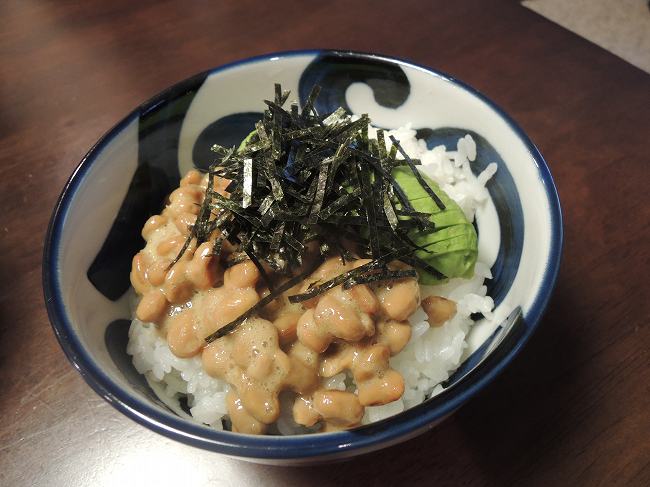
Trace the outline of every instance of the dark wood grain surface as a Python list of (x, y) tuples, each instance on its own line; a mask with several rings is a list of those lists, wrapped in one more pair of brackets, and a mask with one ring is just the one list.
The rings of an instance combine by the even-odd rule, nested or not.
[[(650, 485), (650, 190), (650, 76), (511, 1), (286, 2), (130, 1), (6, 1), (0, 2), (0, 406), (0, 485), (147, 485), (146, 479), (169, 485)], [(565, 249), (557, 289), (539, 331), (517, 360), (486, 390), (436, 429), (408, 443), (331, 467), (283, 468), (253, 465), (177, 444), (136, 425), (99, 398), (66, 360), (50, 328), (41, 292), (41, 259), (44, 234), (55, 200), (78, 161), (98, 138), (132, 108), (165, 87), (196, 72), (243, 57), (271, 51), (314, 47), (348, 48), (405, 57), (449, 73), (473, 85), (497, 102), (520, 123), (547, 158), (559, 190), (565, 219)]]

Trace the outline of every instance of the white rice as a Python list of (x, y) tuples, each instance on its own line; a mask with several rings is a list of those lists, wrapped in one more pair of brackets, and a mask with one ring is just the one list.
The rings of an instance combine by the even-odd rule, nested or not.
[[(362, 424), (378, 421), (414, 406), (443, 390), (441, 385), (462, 362), (467, 345), (466, 336), (473, 323), (469, 315), (481, 312), (488, 320), (492, 319), (493, 300), (486, 293), (483, 279), (491, 277), (490, 269), (479, 252), (474, 278), (470, 279), (452, 279), (444, 285), (421, 287), (422, 296), (435, 295), (446, 297), (457, 302), (457, 314), (441, 327), (429, 327), (423, 310), (419, 308), (410, 319), (412, 326), (412, 336), (407, 346), (396, 356), (391, 359), (391, 366), (404, 377), (405, 391), (402, 398), (387, 405), (366, 408)], [(179, 405), (179, 399), (186, 395), (192, 419), (222, 430), (222, 420), (227, 414), (225, 397), (230, 387), (226, 382), (210, 377), (203, 371), (200, 357), (185, 359), (173, 355), (164, 339), (159, 336), (154, 325), (134, 319), (130, 328), (127, 351), (133, 358), (133, 363), (138, 372), (143, 374), (161, 400), (182, 416), (189, 417)], [(416, 132), (408, 125), (387, 133), (395, 136), (409, 156), (422, 160), (421, 171), (439, 184), (444, 191), (458, 203), (470, 221), (474, 220), (475, 210), (490, 197), (484, 185), (496, 171), (496, 163), (491, 163), (477, 178), (471, 173), (470, 163), (476, 159), (476, 144), (469, 134), (458, 140), (457, 151), (446, 151), (444, 145), (427, 150), (425, 141), (416, 139)], [(276, 424), (277, 432), (284, 435), (311, 431), (296, 424), (291, 416), (292, 394), (283, 393), (280, 398), (282, 414)], [(349, 374), (342, 373), (323, 381), (325, 388), (352, 391), (356, 390)], [(369, 127), (369, 136), (375, 137), (376, 129)], [(387, 148), (391, 145), (387, 136)]]

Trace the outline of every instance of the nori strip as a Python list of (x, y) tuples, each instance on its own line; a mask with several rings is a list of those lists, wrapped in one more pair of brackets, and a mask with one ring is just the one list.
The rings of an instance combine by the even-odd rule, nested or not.
[(391, 186), (394, 190), (402, 206), (407, 210), (413, 210), (411, 205), (407, 196), (391, 174), (383, 169), (379, 160), (375, 158), (371, 155), (352, 147), (350, 147), (352, 154), (361, 157), (374, 167), (380, 174), (382, 176), (391, 183)]
[(357, 167), (357, 175), (359, 179), (363, 196), (363, 202), (365, 209), (366, 218), (368, 223), (370, 239), (371, 252), (373, 259), (377, 259), (380, 255), (379, 240), (377, 225), (376, 205), (373, 196), (373, 188), (370, 179), (370, 171), (367, 167), (363, 167), (359, 164)]
[(446, 278), (446, 276), (426, 262), (415, 255), (411, 254), (412, 255), (403, 256), (400, 260), (405, 263), (421, 269), (432, 274), (436, 278), (441, 280)]
[(343, 284), (343, 288), (347, 290), (356, 285), (378, 282), (389, 280), (396, 280), (406, 278), (417, 278), (418, 275), (415, 269), (402, 269), (404, 270), (387, 271), (368, 274), (346, 280)]
[(402, 252), (404, 252), (404, 248), (387, 253), (381, 257), (363, 265), (339, 275), (325, 282), (318, 286), (312, 287), (304, 293), (290, 296), (288, 298), (291, 303), (297, 303), (305, 301), (325, 292), (341, 284), (351, 278), (363, 275), (365, 272), (373, 270), (385, 265), (392, 260), (397, 260), (402, 257)]
[(385, 141), (384, 132), (382, 129), (378, 129), (377, 132), (377, 138), (378, 152), (380, 160), (388, 159), (387, 158), (387, 154)]
[(295, 250), (301, 253), (304, 249), (304, 245), (298, 240), (292, 236), (290, 232), (285, 232), (283, 238), (286, 243)]
[(325, 192), (327, 184), (327, 179), (330, 163), (324, 161), (321, 165), (319, 170), (315, 196), (313, 201), (308, 223), (313, 225), (318, 221), (320, 212), (325, 196)]
[[(247, 214), (237, 203), (230, 199), (224, 197), (218, 193), (214, 191), (210, 192), (210, 196), (218, 201), (214, 204), (220, 207), (225, 208), (229, 210), (247, 221), (254, 227), (258, 227), (263, 226), (262, 221), (258, 218), (254, 216)], [(198, 222), (198, 216), (197, 219)]]
[(260, 275), (264, 282), (270, 290), (273, 290), (273, 284), (271, 279), (270, 279), (266, 270), (254, 253), (250, 251), (250, 249), (245, 248), (246, 253), (250, 259), (254, 264), (260, 273)]
[(245, 252), (235, 252), (228, 257), (223, 264), (225, 270), (226, 269), (250, 259)]
[(283, 237), (286, 223), (282, 221), (275, 229), (273, 233), (272, 241), (271, 242), (270, 249), (274, 251), (278, 251), (279, 249), (280, 243)]
[(419, 171), (415, 166), (413, 161), (404, 150), (392, 134), (390, 138), (393, 144), (402, 155), (413, 173), (415, 177), (418, 182), (426, 192), (434, 201), (440, 210), (444, 210), (447, 208), (442, 201), (435, 193), (423, 178)]
[(243, 187), (243, 191), (242, 208), (248, 208), (252, 204), (253, 188), (253, 172), (252, 159), (248, 158), (243, 161), (243, 176), (244, 180)]
[(318, 85), (315, 85), (312, 89), (308, 97), (301, 113), (301, 118), (305, 119), (313, 109), (314, 103), (320, 92), (322, 88)]
[(337, 211), (343, 208), (352, 202), (356, 199), (358, 199), (361, 194), (361, 189), (357, 188), (353, 192), (345, 194), (334, 201), (331, 204), (321, 211), (320, 216), (321, 220), (326, 220), (333, 214)]
[(383, 205), (384, 213), (394, 233), (396, 231), (399, 223), (398, 218), (392, 205), (388, 191), (384, 191), (383, 196)]
[(258, 210), (259, 214), (263, 216), (265, 214), (266, 214), (271, 207), (275, 200), (274, 199), (273, 195), (267, 195), (263, 201), (259, 204)]

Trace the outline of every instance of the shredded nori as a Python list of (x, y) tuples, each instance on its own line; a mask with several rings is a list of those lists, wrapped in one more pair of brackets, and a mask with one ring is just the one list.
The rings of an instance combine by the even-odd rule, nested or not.
[(350, 278), (343, 282), (343, 289), (349, 289), (356, 285), (391, 280), (395, 280), (407, 278), (416, 278), (417, 280), (418, 275), (415, 269), (403, 269), (405, 270), (400, 270), (381, 272), (369, 273), (356, 277)]
[(312, 287), (304, 293), (290, 296), (288, 298), (291, 303), (297, 303), (305, 301), (317, 296), (324, 292), (344, 283), (349, 280), (359, 278), (370, 271), (374, 274), (378, 270), (384, 269), (384, 273), (389, 272), (386, 267), (389, 262), (397, 259), (402, 256), (401, 252), (404, 252), (403, 246), (400, 251), (395, 251), (389, 252), (380, 257), (354, 269), (341, 274), (317, 286)]
[(416, 179), (421, 186), (434, 201), (440, 210), (445, 210), (445, 206), (441, 199), (440, 199), (426, 182), (422, 176), (419, 171), (415, 166), (415, 161), (411, 159), (401, 146), (394, 136), (391, 135), (390, 138), (393, 144), (402, 155), (413, 173)]
[[(439, 272), (414, 255), (415, 250), (426, 250), (412, 242), (407, 234), (415, 228), (425, 231), (434, 229), (428, 214), (415, 211), (405, 193), (391, 173), (394, 168), (407, 165), (439, 208), (444, 209), (444, 204), (420, 176), (416, 166), (420, 162), (410, 158), (392, 135), (390, 151), (386, 149), (385, 132), (379, 129), (376, 140), (368, 137), (368, 115), (352, 119), (342, 107), (329, 114), (318, 114), (314, 104), (320, 90), (317, 85), (313, 88), (301, 111), (294, 102), (287, 111), (284, 107), (290, 95), (276, 83), (273, 101), (263, 100), (267, 107), (255, 130), (238, 149), (214, 145), (211, 150), (215, 158), (208, 171), (210, 176), (204, 200), (182, 250), (169, 267), (176, 263), (193, 242), (197, 246), (214, 238), (213, 255), (219, 255), (226, 240), (241, 250), (227, 264), (249, 259), (257, 266), (270, 293), (251, 309), (207, 338), (208, 343), (228, 333), (258, 310), (304, 279), (309, 273), (299, 272), (309, 242), (316, 240), (319, 244), (321, 261), (328, 253), (338, 253), (345, 262), (357, 258), (372, 258), (370, 262), (309, 289), (305, 293), (288, 297), (291, 302), (302, 302), (341, 284), (348, 287), (358, 284), (417, 276), (415, 270), (390, 270), (387, 265), (394, 260), (400, 260), (442, 277)], [(230, 180), (224, 195), (213, 188), (215, 176)], [(269, 268), (288, 279), (282, 286), (274, 286), (268, 272)], [(349, 244), (354, 245), (354, 254), (350, 251)]]

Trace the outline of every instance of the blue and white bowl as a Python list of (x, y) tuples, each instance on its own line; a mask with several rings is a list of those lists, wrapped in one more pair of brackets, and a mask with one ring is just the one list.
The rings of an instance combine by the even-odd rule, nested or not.
[[(514, 358), (534, 331), (550, 297), (559, 268), (562, 239), (562, 225), (559, 201), (547, 164), (523, 131), (497, 106), (474, 89), (442, 73), (405, 61), (376, 55), (336, 51), (299, 51), (266, 55), (229, 64), (184, 80), (144, 103), (115, 126), (88, 152), (68, 181), (54, 209), (45, 246), (43, 274), (45, 298), (53, 328), (65, 353), (93, 389), (120, 411), (146, 427), (187, 444), (254, 461), (274, 463), (299, 463), (344, 458), (404, 441), (432, 427), (483, 388)], [(166, 196), (177, 186), (182, 173), (209, 160), (211, 144), (237, 145), (261, 116), (264, 106), (260, 99), (272, 97), (272, 84), (278, 82), (303, 102), (315, 83), (323, 88), (316, 107), (320, 114), (342, 106), (352, 113), (368, 113), (376, 126), (393, 129), (410, 122), (430, 148), (443, 143), (452, 151), (458, 138), (469, 132), (477, 142), (478, 158), (472, 169), (480, 172), (489, 162), (498, 162), (499, 169), (488, 185), (493, 210), (478, 216), (479, 244), (491, 252), (493, 279), (488, 282), (488, 291), (495, 301), (496, 316), (504, 318), (519, 305), (524, 317), (516, 327), (493, 331), (476, 323), (468, 338), (473, 364), (489, 352), (490, 357), (468, 375), (455, 374), (444, 392), (394, 417), (350, 431), (296, 437), (250, 436), (210, 429), (177, 416), (161, 403), (132, 365), (126, 350), (130, 311), (127, 295), (131, 258), (144, 244), (139, 233), (148, 216), (159, 212)], [(496, 348), (485, 345), (500, 342)]]

